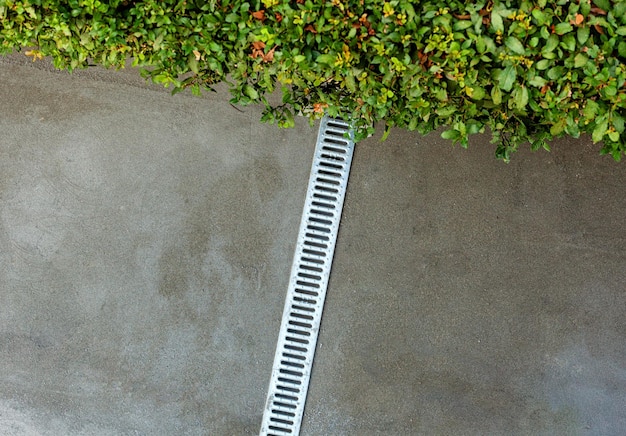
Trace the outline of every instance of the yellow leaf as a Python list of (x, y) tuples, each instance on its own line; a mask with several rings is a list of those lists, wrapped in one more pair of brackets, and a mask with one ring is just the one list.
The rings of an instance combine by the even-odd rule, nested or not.
[(39, 50), (27, 50), (26, 52), (25, 50), (25, 55), (33, 58), (33, 62), (37, 60), (38, 58), (39, 60), (43, 59), (43, 56)]

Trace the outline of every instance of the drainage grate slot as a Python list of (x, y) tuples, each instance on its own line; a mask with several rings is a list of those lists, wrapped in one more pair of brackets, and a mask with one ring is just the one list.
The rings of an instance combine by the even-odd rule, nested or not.
[(337, 169), (341, 170), (345, 168), (341, 165), (339, 165), (327, 162), (321, 161), (320, 161), (319, 165), (324, 167)]
[(280, 409), (272, 409), (272, 412), (277, 414), (285, 416), (289, 418), (291, 418), (295, 417), (295, 414), (292, 412), (285, 411)]
[(316, 190), (325, 192), (329, 192), (335, 194), (339, 192), (339, 190), (335, 188), (329, 187), (323, 185), (317, 184), (315, 187)]
[(314, 197), (319, 199), (324, 200), (331, 202), (331, 203), (336, 201), (337, 199), (337, 197), (332, 196), (318, 193), (314, 193), (313, 196)]
[(347, 144), (348, 146), (348, 141), (344, 140), (341, 140), (327, 137), (325, 139), (324, 137), (324, 142), (329, 143), (346, 146)]
[(319, 218), (313, 217), (309, 217), (309, 222), (312, 222), (326, 225), (327, 226), (332, 226), (333, 222), (330, 220)]
[(325, 241), (329, 241), (329, 237), (323, 235), (319, 235), (314, 233), (306, 233), (306, 237), (313, 239), (315, 239)]
[(280, 377), (279, 376), (278, 381), (289, 384), (298, 386), (302, 384), (303, 383), (299, 380), (292, 379), (284, 377)]
[(299, 280), (296, 282), (299, 286), (303, 287), (314, 288), (310, 291), (317, 292), (320, 287), (321, 286), (317, 283), (304, 281), (305, 280)]
[[(302, 257), (301, 260), (302, 262), (306, 262), (311, 263), (322, 265), (324, 264), (324, 261), (320, 259), (309, 258), (307, 257)], [(321, 273), (321, 270), (320, 271)]]
[[(314, 312), (315, 310), (314, 308), (297, 305), (293, 304), (295, 305), (290, 306), (292, 307), (292, 310), (297, 310), (307, 312)], [(303, 314), (298, 314), (301, 316), (303, 316)], [(313, 317), (310, 317), (310, 319), (313, 319)]]
[(312, 325), (309, 323), (305, 323), (297, 321), (291, 320), (289, 321), (289, 325), (291, 325), (302, 328), (312, 328)]
[(303, 330), (289, 328), (288, 327), (287, 332), (294, 334), (298, 334), (297, 335), (309, 337), (311, 333)]
[[(329, 139), (333, 139), (334, 138), (329, 138), (327, 137), (325, 142), (326, 142), (322, 148), (322, 150), (327, 151), (332, 151), (333, 153), (337, 153), (346, 154), (345, 143), (339, 144), (342, 146), (340, 147), (335, 147), (334, 144), (332, 145), (328, 145), (328, 143), (333, 143), (329, 141)], [(330, 136), (335, 136), (343, 138), (343, 135), (339, 134), (336, 132), (329, 132)]]
[(315, 305), (318, 303), (315, 300), (307, 299), (299, 297), (294, 297), (294, 299), (293, 300), (300, 303), (303, 303)]
[[(336, 138), (340, 140), (344, 140), (346, 139), (343, 132), (336, 132), (333, 130), (328, 130), (326, 133), (325, 143), (331, 142), (327, 140)], [(336, 151), (337, 149), (339, 153), (344, 153), (346, 152), (344, 148), (336, 148)], [(325, 144), (323, 148), (322, 146), (322, 150), (326, 150), (328, 148), (333, 148), (335, 147), (330, 147), (326, 145)], [(345, 142), (344, 144), (340, 144), (344, 146), (345, 146)]]
[(343, 156), (339, 156), (334, 154), (326, 153), (325, 153), (320, 156), (325, 159), (329, 159), (334, 161), (338, 161), (342, 162), (346, 160), (345, 159)]
[[(292, 433), (292, 430), (290, 429), (286, 429), (281, 427), (277, 427), (272, 425), (269, 425), (268, 428), (269, 430), (274, 431), (278, 431), (290, 434)], [(269, 434), (268, 432), (268, 436), (282, 436), (278, 434)]]
[(273, 404), (274, 406), (279, 407), (288, 408), (292, 409), (296, 407), (295, 405), (291, 404), (283, 403), (278, 401), (274, 401)]
[(282, 355), (287, 358), (292, 359), (302, 360), (306, 360), (305, 356), (297, 355), (289, 353), (283, 352)]
[[(282, 360), (280, 365), (291, 367), (300, 370), (305, 367), (302, 363), (294, 362), (292, 362), (288, 360)], [(299, 372), (295, 373), (291, 375), (298, 375), (298, 377), (302, 377), (303, 373)], [(281, 370), (281, 373), (285, 373), (289, 374), (288, 372), (284, 372), (288, 370)]]
[[(282, 368), (280, 369), (280, 373), (292, 376), (298, 377), (302, 377), (304, 373), (297, 371), (290, 370)], [(282, 360), (281, 363), (282, 365)]]
[[(300, 272), (302, 273), (298, 273), (298, 276), (304, 278), (314, 280), (320, 280), (321, 278), (321, 276)], [(319, 285), (316, 286), (319, 287)]]
[[(317, 201), (313, 201), (312, 204), (313, 206), (318, 207), (324, 208), (328, 210), (332, 210), (335, 208), (333, 204)], [(312, 214), (320, 215), (333, 218), (334, 216), (333, 212), (318, 209), (311, 209)]]
[(328, 248), (326, 244), (318, 243), (317, 242), (308, 240), (309, 241), (304, 241), (304, 244), (307, 245), (319, 248), (324, 249)]
[[(305, 348), (292, 345), (285, 345), (284, 348), (287, 349), (301, 352), (306, 353), (308, 350)], [(295, 398), (294, 401), (298, 399), (296, 398)]]
[[(326, 124), (327, 127), (336, 128), (336, 129), (340, 129), (345, 132), (347, 132), (349, 128), (349, 125), (341, 120), (332, 119), (328, 118)], [(321, 132), (321, 128), (320, 126), (320, 130)]]
[(322, 257), (325, 257), (325, 253), (317, 250), (307, 249), (303, 249), (303, 253), (310, 255)]
[(340, 182), (335, 180), (319, 177), (315, 180), (318, 182), (334, 185), (340, 185)]
[[(335, 215), (331, 212), (325, 211), (317, 209), (312, 209), (311, 212), (316, 215), (328, 217), (332, 218)], [(317, 203), (316, 206), (321, 207), (325, 207), (321, 205), (321, 203)], [(332, 209), (330, 208), (329, 208), (327, 209)]]
[(285, 357), (288, 359), (306, 360), (306, 357), (298, 354), (289, 353), (283, 352), (283, 357)]
[(307, 340), (302, 339), (293, 337), (291, 336), (287, 336), (286, 339), (287, 340), (294, 342), (300, 343), (303, 344), (309, 344), (309, 341)]
[(320, 272), (324, 271), (323, 269), (315, 266), (312, 266), (301, 263), (300, 266), (300, 268), (316, 272)]
[(271, 421), (283, 424), (293, 425), (293, 421), (271, 417), (273, 418), (270, 418)]
[(327, 177), (333, 177), (341, 179), (341, 173), (331, 171), (321, 170), (321, 168), (318, 172), (319, 175)]
[(331, 231), (331, 230), (325, 227), (316, 226), (312, 225), (308, 225), (307, 228), (314, 231), (318, 231), (326, 233), (330, 233)]
[(295, 394), (296, 394), (300, 393), (300, 389), (290, 387), (281, 385), (278, 385), (277, 387), (282, 390), (294, 393)]
[[(313, 316), (296, 312), (292, 312), (290, 315), (295, 317), (308, 320), (312, 320), (314, 319)], [(291, 306), (294, 307), (296, 306)]]
[(279, 399), (283, 400), (295, 402), (299, 399), (295, 396), (286, 395), (284, 394), (278, 393), (274, 396), (277, 398), (281, 398)]
[(354, 146), (353, 133), (347, 123), (324, 117), (320, 126), (298, 238), (294, 255), (288, 289), (261, 430), (261, 436), (298, 435), (304, 410), (311, 371), (335, 246)]

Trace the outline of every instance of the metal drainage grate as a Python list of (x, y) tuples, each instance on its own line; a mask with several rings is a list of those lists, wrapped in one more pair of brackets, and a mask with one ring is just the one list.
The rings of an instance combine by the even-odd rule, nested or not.
[(290, 279), (261, 429), (261, 436), (299, 435), (322, 313), (354, 148), (353, 133), (348, 123), (325, 116), (321, 121), (291, 273)]

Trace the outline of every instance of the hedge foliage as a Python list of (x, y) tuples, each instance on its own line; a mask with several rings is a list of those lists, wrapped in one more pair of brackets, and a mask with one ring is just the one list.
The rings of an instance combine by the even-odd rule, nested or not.
[[(154, 81), (179, 90), (190, 88), (195, 94), (222, 80), (230, 84), (234, 104), (265, 103), (263, 119), (290, 127), (297, 112), (317, 117), (323, 112), (352, 119), (360, 138), (372, 133), (377, 121), (425, 133), (442, 126), (449, 126), (442, 136), (467, 147), (469, 134), (492, 130), (497, 156), (506, 160), (519, 144), (529, 141), (533, 149), (547, 148), (550, 138), (589, 133), (595, 142), (603, 142), (602, 151), (619, 160), (626, 149), (626, 1), (600, 0), (475, 1), (335, 0), (0, 0), (0, 50), (4, 53), (30, 46), (26, 54), (36, 59), (51, 55), (56, 67), (72, 70), (93, 63), (121, 68), (129, 57)], [(271, 106), (265, 97), (277, 88), (282, 89), (282, 104)]]

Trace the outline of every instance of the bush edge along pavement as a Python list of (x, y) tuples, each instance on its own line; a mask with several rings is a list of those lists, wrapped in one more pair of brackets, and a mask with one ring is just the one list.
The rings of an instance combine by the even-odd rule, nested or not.
[[(357, 141), (373, 133), (376, 122), (385, 122), (384, 139), (393, 125), (425, 133), (447, 125), (441, 136), (467, 147), (469, 135), (491, 130), (496, 156), (507, 161), (520, 144), (528, 142), (533, 150), (547, 148), (552, 138), (590, 134), (594, 143), (603, 143), (599, 150), (619, 161), (626, 148), (626, 1), (600, 0), (477, 1), (279, 0), (141, 0), (32, 0), (22, 1), (0, 0), (0, 54), (20, 50), (35, 60), (51, 56), (56, 68), (72, 70), (94, 64), (121, 69), (129, 58), (150, 79), (178, 92), (189, 87), (195, 95), (219, 82), (228, 83), (234, 104), (263, 103), (263, 119), (285, 127), (294, 125), (294, 114), (302, 113), (315, 120), (325, 113), (353, 121)], [(280, 88), (283, 102), (274, 105), (265, 97)]]

